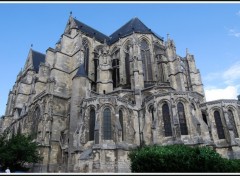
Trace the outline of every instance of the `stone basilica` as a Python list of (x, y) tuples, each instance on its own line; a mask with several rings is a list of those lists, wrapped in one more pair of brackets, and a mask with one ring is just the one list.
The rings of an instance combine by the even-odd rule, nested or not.
[(236, 100), (219, 100), (206, 102), (200, 73), (195, 64), (194, 56), (187, 52), (184, 57), (177, 55), (174, 41), (168, 37), (166, 41), (141, 22), (138, 18), (134, 18), (129, 21), (111, 35), (107, 36), (89, 26), (70, 16), (67, 22), (64, 32), (54, 48), (48, 48), (44, 54), (30, 49), (24, 68), (20, 72), (12, 89), (9, 93), (5, 114), (0, 121), (0, 132), (7, 131), (9, 135), (19, 133), (30, 134), (39, 146), (39, 152), (43, 157), (42, 162), (32, 165), (31, 172), (125, 172), (130, 172), (130, 162), (128, 158), (129, 151), (139, 146), (156, 144), (161, 145), (179, 144), (209, 146), (213, 148), (223, 156), (227, 158), (240, 158), (240, 102)]

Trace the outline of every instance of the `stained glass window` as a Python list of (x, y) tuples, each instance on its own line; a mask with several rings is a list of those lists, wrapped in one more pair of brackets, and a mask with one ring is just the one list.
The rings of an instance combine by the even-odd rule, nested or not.
[(103, 113), (103, 124), (104, 134), (104, 138), (105, 140), (109, 140), (112, 139), (112, 135), (111, 122), (111, 112), (109, 108), (106, 108)]
[(208, 124), (207, 121), (206, 115), (203, 113), (202, 112), (202, 117), (204, 122), (207, 124)]
[(129, 54), (129, 45), (128, 45), (124, 48), (126, 49), (125, 56), (125, 63), (126, 77), (126, 84), (130, 84), (130, 69)]
[(113, 86), (114, 88), (118, 87), (120, 83), (120, 79), (119, 66), (119, 58), (120, 60), (119, 55), (119, 50), (117, 50), (113, 53), (112, 58), (113, 60), (112, 61), (113, 75), (112, 74), (113, 80)]
[(152, 75), (152, 67), (151, 62), (150, 51), (149, 46), (146, 40), (142, 40), (141, 43), (141, 56), (143, 61), (142, 65), (143, 67), (144, 81), (151, 81), (153, 80)]
[(37, 107), (34, 112), (33, 117), (32, 132), (32, 138), (35, 139), (37, 138), (38, 129), (38, 125), (40, 118), (40, 109), (41, 108)]
[(179, 102), (177, 106), (179, 119), (181, 134), (182, 135), (188, 135), (188, 132), (186, 120), (185, 112), (183, 104), (180, 102)]
[(171, 120), (170, 118), (169, 107), (167, 103), (165, 103), (162, 107), (163, 118), (164, 124), (165, 136), (172, 136)]
[(89, 127), (89, 139), (90, 141), (94, 140), (94, 135), (95, 121), (95, 110), (93, 109), (91, 109), (90, 112)]
[(89, 56), (89, 48), (87, 40), (83, 40), (82, 43), (84, 50), (84, 66), (87, 76), (88, 74), (88, 70)]
[(219, 139), (225, 139), (225, 136), (223, 126), (220, 115), (219, 111), (215, 111), (214, 114), (215, 121), (218, 135)]
[(119, 119), (122, 130), (122, 142), (124, 139), (124, 132), (123, 119), (123, 114), (122, 110), (119, 110)]

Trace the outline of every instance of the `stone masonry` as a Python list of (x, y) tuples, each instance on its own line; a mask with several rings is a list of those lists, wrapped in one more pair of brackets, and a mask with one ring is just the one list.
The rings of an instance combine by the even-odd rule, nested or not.
[(129, 151), (141, 145), (164, 145), (177, 144), (209, 146), (213, 148), (223, 156), (227, 158), (240, 158), (240, 102), (236, 100), (219, 100), (206, 102), (200, 73), (195, 64), (195, 57), (187, 52), (185, 57), (177, 55), (174, 41), (168, 37), (166, 41), (146, 26), (137, 18), (132, 19), (111, 35), (107, 36), (70, 16), (66, 25), (64, 32), (54, 48), (48, 48), (45, 54), (30, 49), (24, 68), (17, 76), (16, 82), (9, 93), (5, 115), (0, 121), (0, 132), (6, 131), (9, 135), (19, 133), (30, 134), (39, 145), (39, 152), (43, 157), (42, 162), (32, 165), (31, 172), (109, 172), (126, 173), (130, 172), (130, 162), (128, 158)]

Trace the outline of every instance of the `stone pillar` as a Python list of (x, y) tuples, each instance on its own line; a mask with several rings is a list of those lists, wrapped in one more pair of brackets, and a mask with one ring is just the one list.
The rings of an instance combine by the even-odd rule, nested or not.
[(177, 89), (177, 83), (175, 77), (175, 64), (173, 63), (176, 58), (176, 48), (173, 40), (170, 40), (168, 37), (168, 39), (165, 45), (166, 45), (166, 54), (168, 58), (168, 59), (170, 62), (168, 64), (169, 79), (169, 83), (170, 82), (172, 87), (175, 89)]
[(97, 82), (97, 92), (101, 94), (103, 94), (108, 93), (113, 91), (113, 87), (112, 72), (112, 65), (110, 56), (107, 49), (106, 50), (106, 45), (104, 49), (103, 48), (103, 53), (99, 53), (99, 61), (98, 72), (97, 77), (98, 75)]
[(81, 113), (79, 114), (81, 106), (83, 102), (83, 99), (86, 97), (88, 85), (89, 85), (89, 81), (88, 78), (79, 76), (73, 78), (71, 102), (70, 113), (69, 132), (69, 145), (68, 152), (69, 156), (68, 157), (69, 161), (68, 170), (69, 172), (72, 171), (73, 167), (72, 169), (73, 166), (71, 165), (74, 152), (76, 149), (77, 148), (73, 145), (74, 143), (74, 138), (73, 136), (81, 120), (82, 120)]
[(188, 73), (187, 73), (189, 77), (189, 78), (188, 82), (189, 80), (190, 85), (189, 85), (192, 91), (195, 91), (203, 95), (205, 95), (202, 82), (201, 79), (200, 71), (196, 68), (195, 59), (194, 61), (194, 56), (189, 54), (188, 52), (186, 55), (186, 57), (188, 68)]

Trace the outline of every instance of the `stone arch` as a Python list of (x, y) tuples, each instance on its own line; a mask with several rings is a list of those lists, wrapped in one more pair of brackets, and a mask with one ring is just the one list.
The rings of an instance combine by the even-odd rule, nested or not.
[(189, 100), (188, 100), (184, 97), (179, 97), (176, 99), (176, 103), (181, 102), (183, 102), (185, 105), (186, 106), (189, 102), (190, 104)]
[(142, 36), (138, 37), (139, 44), (140, 44), (142, 40), (146, 40), (150, 48), (151, 44), (151, 40), (145, 35), (140, 35)]
[(101, 45), (97, 45), (94, 49), (94, 52), (99, 53), (99, 50), (102, 54), (104, 46), (103, 44), (99, 44)]
[(133, 38), (131, 37), (126, 37), (122, 43), (122, 47), (123, 47), (127, 44), (129, 44), (127, 43), (133, 44)]
[(112, 55), (116, 50), (120, 49), (120, 47), (116, 44), (114, 44), (114, 45), (110, 47), (109, 53)]

